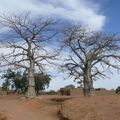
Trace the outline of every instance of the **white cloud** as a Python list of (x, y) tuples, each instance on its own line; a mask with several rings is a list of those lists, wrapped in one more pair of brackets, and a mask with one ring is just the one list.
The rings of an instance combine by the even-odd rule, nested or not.
[(50, 15), (54, 16), (58, 16), (66, 19), (71, 20), (74, 22), (79, 22), (85, 25), (87, 25), (94, 30), (101, 30), (103, 27), (105, 23), (105, 16), (99, 13), (99, 5), (95, 5), (97, 4), (91, 2), (87, 0), (9, 0), (11, 1), (7, 0), (2, 1), (2, 0), (0, 2), (0, 12), (14, 12), (29, 11), (33, 12), (33, 14), (40, 15), (45, 15), (50, 16)]

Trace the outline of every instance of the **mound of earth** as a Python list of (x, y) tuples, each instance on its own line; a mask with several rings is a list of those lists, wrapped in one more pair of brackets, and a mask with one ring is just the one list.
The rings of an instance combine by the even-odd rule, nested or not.
[(63, 103), (62, 108), (60, 112), (65, 119), (66, 117), (66, 120), (120, 120), (120, 96), (118, 95), (109, 95), (105, 96), (101, 96), (87, 97), (88, 98), (81, 97), (75, 98), (68, 100)]

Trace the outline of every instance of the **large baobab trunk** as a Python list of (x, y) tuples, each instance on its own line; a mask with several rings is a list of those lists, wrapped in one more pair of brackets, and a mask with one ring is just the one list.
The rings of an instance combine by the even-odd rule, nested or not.
[(34, 70), (34, 60), (31, 60), (30, 64), (30, 68), (28, 76), (28, 82), (29, 80), (28, 87), (28, 91), (27, 96), (30, 98), (32, 98), (36, 96), (35, 87), (35, 83)]
[(84, 80), (84, 86), (83, 90), (84, 92), (84, 96), (93, 96), (94, 94), (93, 81)]
[(90, 76), (91, 76), (91, 73), (89, 69), (87, 69), (84, 75), (84, 81), (83, 82), (84, 86), (83, 93), (84, 91), (84, 96), (93, 96), (94, 94), (93, 81)]

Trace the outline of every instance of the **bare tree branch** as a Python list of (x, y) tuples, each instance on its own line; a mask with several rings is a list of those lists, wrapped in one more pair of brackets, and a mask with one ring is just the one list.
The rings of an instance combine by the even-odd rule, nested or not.
[[(86, 29), (86, 30), (80, 26), (74, 26), (69, 28), (64, 32), (65, 36), (64, 41), (64, 45), (71, 54), (72, 55), (69, 55), (65, 61), (64, 65), (62, 65), (64, 70), (69, 74), (67, 75), (74, 77), (75, 81), (77, 79), (84, 82), (79, 82), (84, 84), (84, 94), (87, 95), (92, 94), (90, 93), (93, 88), (93, 79), (98, 79), (98, 77), (106, 77), (105, 72), (105, 71), (99, 69), (106, 68), (105, 67), (109, 68), (111, 67), (116, 69), (120, 69), (120, 60), (120, 54), (119, 56), (120, 48), (120, 40), (116, 35), (116, 34), (111, 35), (107, 35), (102, 33), (91, 32), (87, 32), (90, 31)], [(101, 64), (102, 65), (104, 66), (101, 67)]]
[[(54, 51), (53, 52), (51, 42), (55, 40), (57, 36), (58, 32), (56, 30), (56, 26), (57, 24), (55, 20), (49, 19), (41, 19), (43, 18), (37, 19), (39, 18), (33, 19), (31, 18), (29, 13), (25, 14), (8, 16), (5, 15), (1, 16), (0, 22), (4, 27), (8, 28), (8, 32), (2, 35), (1, 36), (1, 40), (5, 47), (9, 48), (10, 52), (6, 54), (3, 54), (2, 58), (1, 59), (5, 61), (2, 66), (6, 65), (10, 65), (16, 67), (23, 68), (27, 70), (29, 74), (28, 75), (29, 79), (28, 92), (28, 96), (35, 96), (35, 90), (34, 85), (35, 87), (34, 74), (36, 69), (39, 68), (40, 72), (45, 72), (46, 68), (45, 65), (52, 63), (56, 58), (58, 55), (60, 51)], [(48, 40), (51, 47), (51, 48), (50, 48), (47, 45), (46, 47)], [(49, 51), (47, 48), (47, 47), (50, 49)]]

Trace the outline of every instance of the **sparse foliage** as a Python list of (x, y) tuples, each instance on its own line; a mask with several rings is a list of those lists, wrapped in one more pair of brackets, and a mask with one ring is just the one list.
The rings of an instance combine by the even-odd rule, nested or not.
[(116, 69), (120, 69), (120, 63), (119, 65), (120, 59), (120, 53), (119, 55), (120, 49), (120, 45), (119, 38), (117, 38), (116, 34), (112, 35), (108, 35), (101, 33), (91, 32), (87, 29), (80, 26), (73, 26), (69, 28), (63, 33), (65, 34), (64, 45), (67, 49), (68, 54), (69, 54), (64, 63), (62, 67), (63, 67), (63, 70), (67, 72), (69, 76), (70, 78), (70, 76), (74, 77), (74, 80), (78, 80), (79, 82), (79, 83), (83, 84), (84, 88), (84, 95), (87, 96), (91, 96), (93, 93), (94, 88), (93, 87), (93, 80), (97, 80), (100, 77), (106, 77), (105, 72), (106, 69), (114, 68)]

